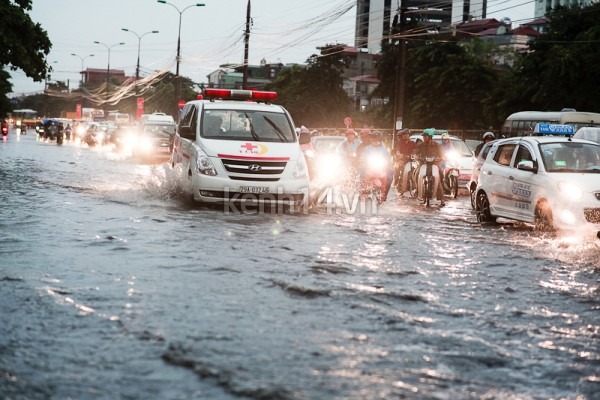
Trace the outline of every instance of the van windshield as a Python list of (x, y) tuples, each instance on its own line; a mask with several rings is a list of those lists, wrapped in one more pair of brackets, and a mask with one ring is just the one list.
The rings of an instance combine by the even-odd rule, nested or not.
[(278, 113), (261, 111), (241, 110), (220, 110), (212, 109), (203, 111), (202, 122), (200, 133), (202, 138), (212, 139), (246, 141), (277, 142), (291, 143), (296, 141), (296, 135), (288, 118), (285, 113)]

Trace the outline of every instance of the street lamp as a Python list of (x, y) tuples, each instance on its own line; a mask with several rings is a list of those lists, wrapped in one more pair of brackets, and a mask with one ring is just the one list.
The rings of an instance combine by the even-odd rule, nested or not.
[(106, 88), (107, 100), (108, 98), (109, 85), (110, 75), (110, 53), (112, 48), (119, 45), (123, 45), (126, 43), (122, 42), (117, 43), (110, 45), (110, 46), (102, 42), (96, 41), (94, 41), (95, 44), (99, 44), (104, 46), (107, 48), (108, 52), (107, 74), (107, 78), (106, 82), (107, 86)]
[(81, 85), (83, 84), (84, 70), (83, 71), (84, 65), (84, 61), (89, 57), (93, 57), (94, 55), (95, 54), (90, 54), (84, 57), (74, 53), (71, 53), (72, 56), (75, 56), (81, 59), (81, 72), (80, 72), (82, 76)]
[(180, 55), (180, 46), (181, 26), (182, 14), (188, 9), (192, 7), (201, 7), (206, 5), (201, 3), (192, 4), (181, 10), (176, 6), (170, 3), (165, 0), (157, 0), (158, 3), (168, 4), (169, 5), (176, 9), (179, 14), (179, 25), (177, 46), (176, 67), (176, 99), (177, 103), (180, 99), (181, 88), (179, 75)]
[(145, 35), (155, 33), (159, 33), (159, 31), (155, 30), (147, 32), (141, 35), (137, 34), (136, 32), (126, 28), (122, 28), (121, 30), (127, 32), (129, 32), (135, 35), (138, 39), (138, 53), (136, 71), (136, 83), (139, 79), (140, 58), (141, 39), (145, 36)]

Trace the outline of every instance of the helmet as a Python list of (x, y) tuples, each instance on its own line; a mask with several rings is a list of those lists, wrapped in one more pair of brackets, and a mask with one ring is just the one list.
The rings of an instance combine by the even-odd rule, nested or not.
[(444, 132), (441, 136), (442, 139), (450, 139), (450, 135), (446, 132)]
[(493, 140), (495, 139), (495, 135), (492, 132), (488, 131), (483, 134), (483, 138), (484, 140), (487, 139)]
[(345, 135), (347, 135), (351, 134), (356, 136), (356, 132), (352, 129), (348, 129), (345, 133)]
[(428, 136), (433, 137), (435, 133), (435, 129), (433, 128), (426, 128), (428, 129), (424, 129), (423, 134)]
[(382, 140), (383, 138), (383, 133), (379, 131), (374, 131), (371, 135), (371, 139), (374, 140)]
[(397, 130), (397, 135), (402, 135), (406, 134), (410, 135), (411, 133), (411, 131), (407, 128), (403, 128), (405, 129), (402, 129), (398, 131)]

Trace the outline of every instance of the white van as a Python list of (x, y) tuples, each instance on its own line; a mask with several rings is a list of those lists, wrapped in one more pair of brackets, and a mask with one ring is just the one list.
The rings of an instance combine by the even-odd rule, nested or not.
[(590, 140), (600, 144), (600, 127), (582, 127), (577, 131), (573, 137), (581, 139)]
[(189, 182), (188, 187), (195, 201), (209, 203), (230, 203), (259, 204), (270, 203), (280, 205), (298, 206), (307, 204), (309, 189), (309, 180), (306, 162), (300, 148), (292, 119), (288, 112), (281, 106), (269, 104), (278, 95), (274, 92), (239, 90), (205, 89), (204, 99), (188, 102), (183, 108), (173, 148), (173, 167), (179, 168), (183, 179)]

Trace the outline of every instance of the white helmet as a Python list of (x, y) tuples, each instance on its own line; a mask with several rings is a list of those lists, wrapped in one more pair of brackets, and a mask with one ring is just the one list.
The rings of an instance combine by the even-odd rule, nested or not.
[(495, 138), (495, 136), (492, 132), (488, 131), (489, 132), (485, 132), (482, 137), (483, 139), (483, 140), (487, 139), (494, 140)]

